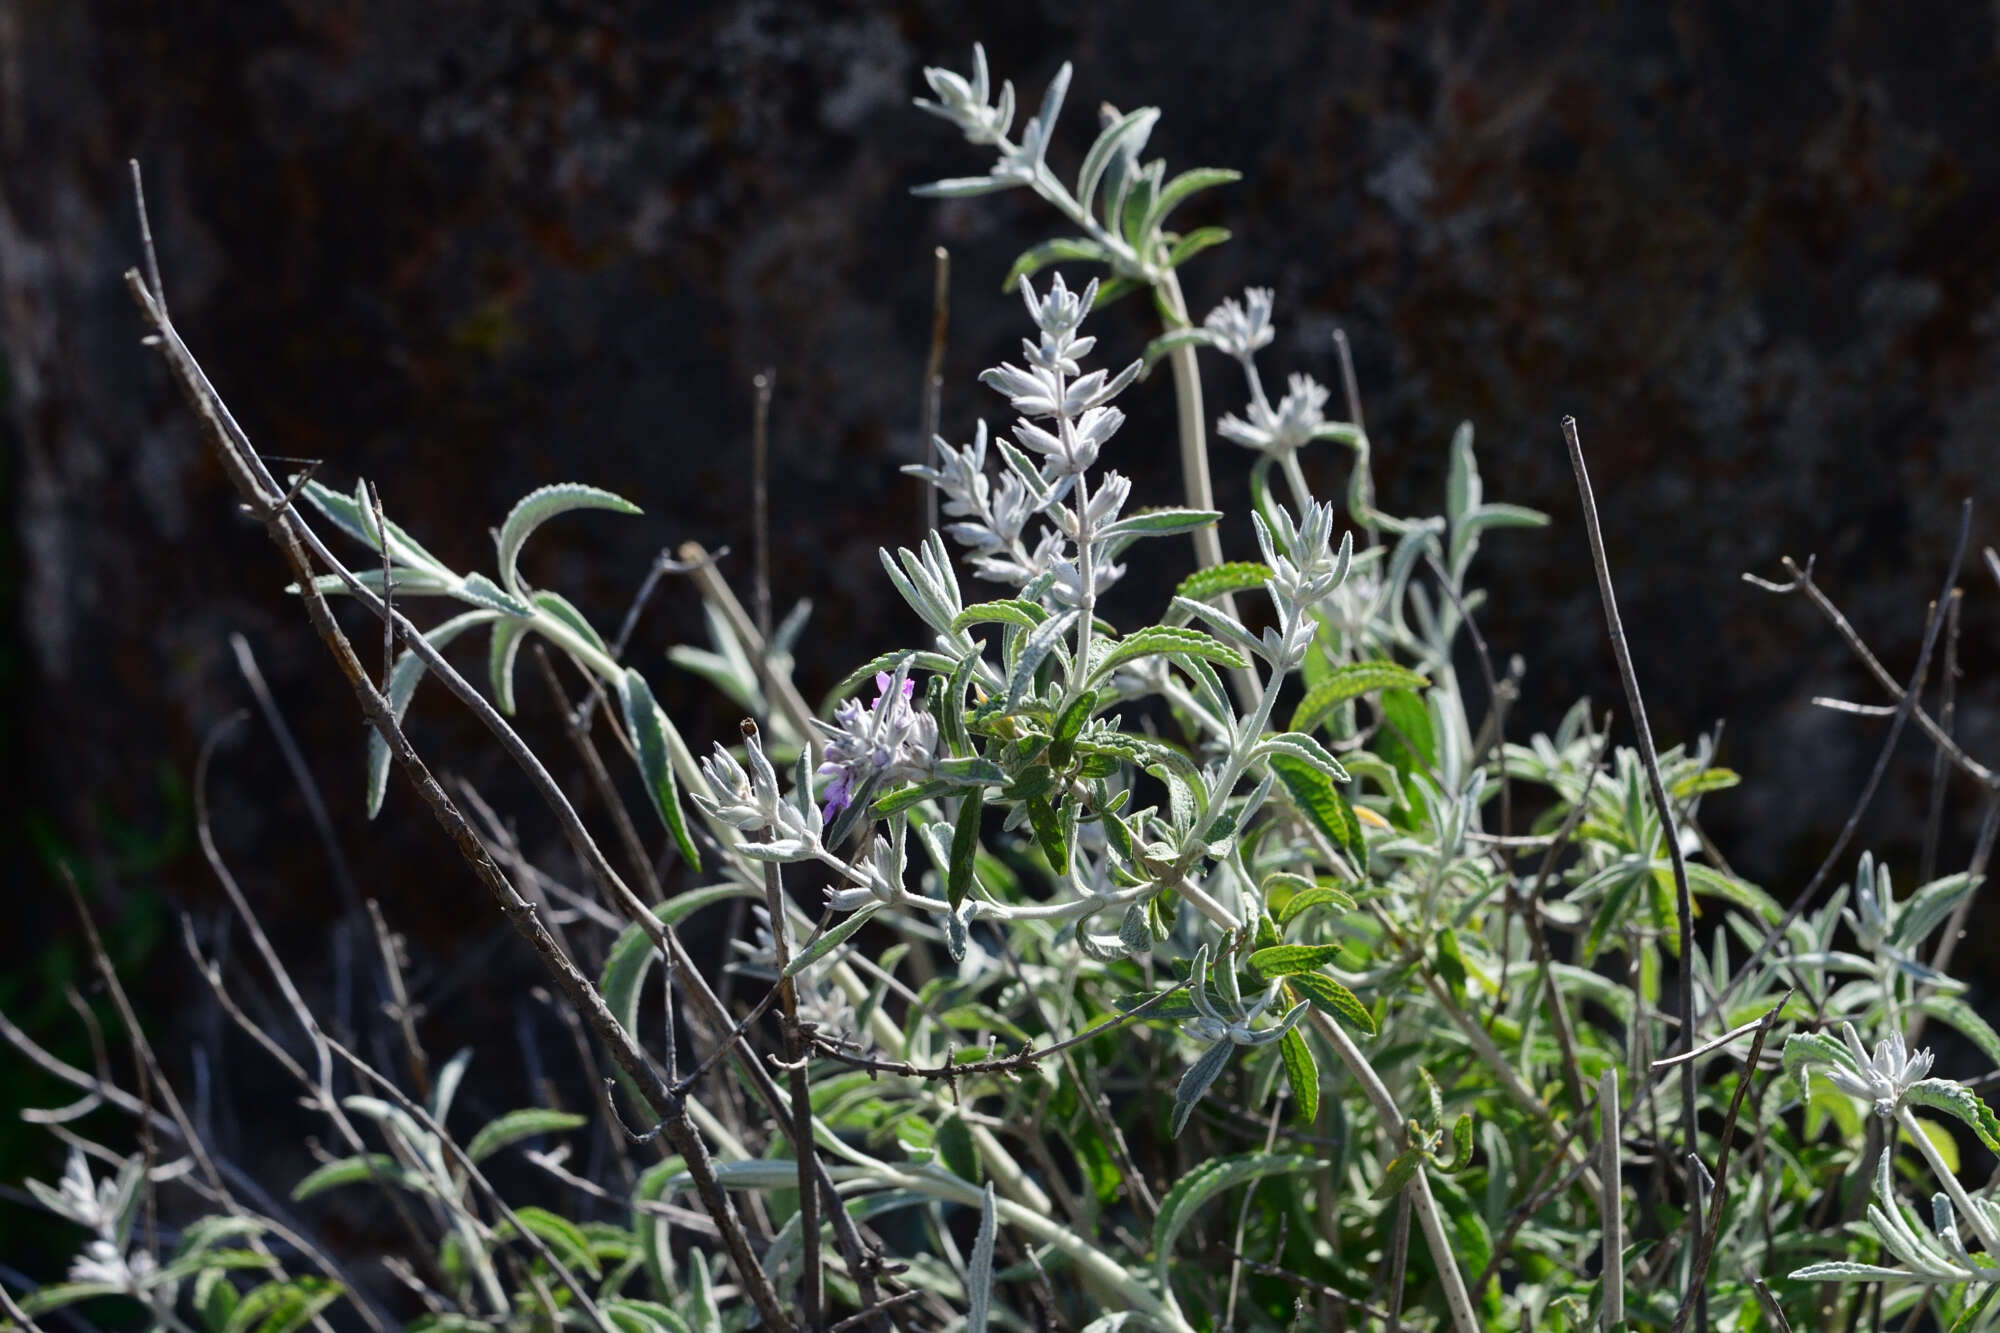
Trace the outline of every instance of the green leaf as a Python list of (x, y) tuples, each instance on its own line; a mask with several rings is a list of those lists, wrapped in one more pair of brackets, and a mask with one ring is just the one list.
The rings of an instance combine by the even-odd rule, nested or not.
[(1266, 977), (1287, 977), (1315, 970), (1337, 959), (1345, 946), (1337, 944), (1317, 945), (1280, 945), (1255, 951), (1250, 955), (1249, 964)]
[(947, 880), (947, 898), (954, 911), (965, 901), (973, 885), (976, 856), (984, 801), (982, 791), (975, 789), (961, 801), (952, 841)]
[(478, 572), (467, 576), (453, 588), (451, 595), (476, 606), (501, 612), (511, 617), (528, 618), (534, 614), (534, 607)]
[(1103, 129), (1088, 152), (1079, 173), (1075, 197), (1082, 215), (1089, 216), (1092, 212), (1095, 194), (1106, 170), (1128, 140), (1137, 140), (1127, 154), (1136, 154), (1161, 115), (1157, 108), (1143, 107), (1125, 114)]
[(193, 1302), (208, 1333), (222, 1333), (241, 1298), (225, 1270), (208, 1270), (196, 1275), (193, 1291)]
[(1330, 780), (1341, 784), (1351, 780), (1347, 771), (1334, 756), (1308, 734), (1301, 731), (1289, 731), (1268, 736), (1259, 741), (1252, 753), (1258, 757), (1281, 755), (1308, 765)]
[(1327, 837), (1362, 868), (1366, 866), (1366, 849), (1358, 819), (1339, 788), (1324, 772), (1303, 760), (1284, 754), (1273, 754), (1267, 762), (1301, 812)]
[(1977, 1094), (1970, 1089), (1952, 1080), (1942, 1079), (1925, 1079), (1911, 1086), (1903, 1096), (1908, 1104), (1925, 1106), (1946, 1112), (1966, 1124), (1989, 1150), (2000, 1152), (2000, 1122)]
[(1854, 1262), (1837, 1261), (1810, 1265), (1793, 1271), (1789, 1276), (1790, 1280), (1807, 1281), (1838, 1281), (1907, 1280), (1911, 1275), (1904, 1270)]
[(1377, 1200), (1391, 1199), (1402, 1190), (1421, 1165), (1424, 1155), (1420, 1149), (1412, 1147), (1404, 1150), (1395, 1156), (1384, 1168), (1384, 1178), (1372, 1193), (1372, 1197)]
[(385, 1153), (374, 1153), (363, 1156), (354, 1156), (326, 1163), (311, 1172), (294, 1186), (291, 1196), (294, 1201), (301, 1201), (332, 1188), (350, 1184), (395, 1184), (416, 1192), (435, 1193), (431, 1183), (421, 1173), (407, 1169), (394, 1157)]
[(964, 1333), (988, 1333), (991, 1303), (995, 1279), (994, 1254), (997, 1238), (997, 1202), (993, 1186), (989, 1183), (985, 1188), (981, 1202), (980, 1220), (972, 1253), (967, 1263), (966, 1289), (969, 1304)]
[(1193, 601), (1205, 601), (1227, 594), (1259, 588), (1273, 576), (1269, 566), (1256, 562), (1230, 562), (1197, 571), (1183, 579), (1176, 591), (1176, 596)]
[(1177, 206), (1195, 192), (1240, 180), (1241, 173), (1230, 169), (1212, 168), (1196, 168), (1179, 174), (1163, 187), (1147, 209), (1137, 229), (1139, 238), (1150, 238)]
[(1378, 1032), (1372, 1014), (1348, 988), (1321, 972), (1304, 972), (1288, 975), (1285, 980), (1288, 1004), (1303, 998), (1330, 1016), (1372, 1037)]
[(1732, 770), (1721, 767), (1708, 767), (1686, 775), (1669, 784), (1669, 794), (1678, 801), (1684, 801), (1694, 796), (1735, 787), (1740, 783), (1740, 776)]
[(1026, 635), (1018, 644), (1019, 655), (1013, 665), (1008, 680), (1007, 707), (1012, 710), (1020, 706), (1044, 660), (1057, 648), (1078, 613), (1072, 610), (1057, 614)]
[(1123, 277), (1113, 277), (1099, 285), (1092, 309), (1099, 310), (1140, 288), (1141, 284), (1135, 280)]
[(1049, 800), (1043, 796), (1026, 798), (1025, 804), (1031, 825), (1054, 874), (1063, 875), (1069, 868), (1068, 844), (1063, 821)]
[(206, 1271), (238, 1271), (252, 1269), (269, 1269), (277, 1267), (277, 1260), (271, 1255), (247, 1249), (213, 1249), (202, 1253), (184, 1257), (158, 1268), (150, 1278), (153, 1283), (179, 1282)]
[(963, 178), (951, 178), (912, 187), (911, 192), (914, 196), (932, 198), (966, 198), (1016, 188), (1025, 182), (1011, 177), (982, 176)]
[(1142, 358), (1145, 373), (1149, 374), (1160, 359), (1184, 347), (1212, 345), (1214, 335), (1204, 327), (1181, 327), (1170, 331), (1152, 339), (1146, 346)]
[(1944, 922), (1958, 904), (1978, 887), (1983, 877), (1960, 872), (1933, 881), (1921, 887), (1895, 909), (1895, 923), (1890, 935), (1890, 944), (1904, 950), (1914, 950)]
[(1951, 1026), (1976, 1045), (1990, 1064), (2000, 1069), (2000, 1034), (1965, 1001), (1955, 996), (1928, 993), (1917, 1001), (1919, 1009)]
[(1072, 758), (1076, 739), (1095, 711), (1099, 697), (1096, 691), (1086, 690), (1070, 701), (1059, 716), (1051, 738), (1050, 757), (1053, 764), (1066, 768)]
[(619, 1333), (692, 1333), (690, 1327), (680, 1314), (668, 1306), (658, 1302), (626, 1297), (619, 1297), (600, 1302), (606, 1316), (616, 1327)]
[(951, 628), (955, 633), (980, 623), (1003, 623), (1031, 630), (1038, 627), (1048, 619), (1049, 612), (1038, 603), (1020, 598), (1010, 598), (975, 604), (960, 611), (951, 622)]
[(1294, 894), (1279, 911), (1277, 919), (1281, 928), (1287, 927), (1302, 914), (1317, 907), (1330, 906), (1341, 913), (1349, 913), (1358, 909), (1355, 899), (1345, 891), (1330, 886), (1316, 885)]
[(19, 1297), (19, 1303), (26, 1314), (33, 1316), (56, 1310), (78, 1301), (104, 1296), (120, 1296), (126, 1293), (121, 1285), (102, 1282), (76, 1282), (50, 1285)]
[[(379, 567), (382, 542), (374, 523), (372, 508), (315, 481), (308, 481), (300, 494), (340, 529), (375, 553), (375, 562)], [(414, 567), (433, 575), (449, 577), (450, 571), (394, 522), (385, 520), (390, 557), (396, 565)], [(294, 475), (289, 479), (293, 484), (299, 479)], [(373, 571), (379, 580), (380, 570)]]
[(1320, 1091), (1317, 1064), (1302, 1033), (1295, 1028), (1286, 1033), (1279, 1043), (1279, 1051), (1294, 1098), (1298, 1123), (1307, 1127), (1313, 1125), (1317, 1118)]
[(1170, 269), (1177, 268), (1195, 255), (1206, 249), (1225, 242), (1232, 238), (1229, 230), (1218, 226), (1202, 226), (1182, 235), (1173, 242), (1164, 265)]
[(1372, 661), (1335, 667), (1325, 679), (1308, 691), (1294, 711), (1289, 729), (1296, 732), (1309, 732), (1323, 723), (1340, 704), (1379, 689), (1421, 689), (1431, 684), (1427, 677), (1391, 661)]
[(609, 649), (595, 629), (577, 608), (559, 594), (549, 590), (535, 590), (528, 598), (538, 609), (560, 621), (596, 650), (610, 656)]
[(528, 1138), (575, 1129), (587, 1123), (585, 1116), (549, 1108), (529, 1107), (507, 1113), (491, 1121), (479, 1130), (464, 1150), (469, 1159), (476, 1163), (505, 1147)]
[(248, 1333), (254, 1325), (257, 1333), (291, 1333), (312, 1320), (318, 1313), (343, 1295), (344, 1288), (322, 1277), (301, 1277), (267, 1283), (252, 1290), (237, 1304), (225, 1326), (225, 1333)]
[(1153, 626), (1139, 630), (1119, 641), (1095, 666), (1090, 675), (1093, 683), (1120, 665), (1146, 656), (1191, 657), (1211, 661), (1232, 669), (1241, 669), (1248, 663), (1239, 652), (1207, 634), (1193, 629)]
[[(602, 1273), (586, 1235), (574, 1222), (546, 1209), (531, 1205), (514, 1208), (522, 1228), (542, 1240), (565, 1266), (585, 1271), (593, 1278), (601, 1277)], [(512, 1223), (503, 1221), (495, 1230), (496, 1237), (503, 1239), (515, 1232)]]
[(1406, 776), (1418, 769), (1433, 769), (1437, 766), (1436, 745), (1429, 709), (1418, 695), (1406, 689), (1390, 689), (1383, 692), (1378, 702), (1384, 723), (1375, 740), (1375, 749), (1391, 762)]
[(828, 930), (818, 935), (789, 963), (784, 972), (785, 977), (794, 977), (843, 943), (866, 923), (883, 905), (880, 901), (871, 901)]
[[(386, 694), (392, 715), (400, 724), (427, 669), (423, 660), (406, 649), (393, 664)], [(368, 729), (366, 787), (368, 816), (371, 820), (379, 814), (385, 795), (391, 757), (387, 744), (372, 727)], [(432, 647), (441, 650), (466, 631), (499, 619), (498, 614), (487, 609), (460, 613), (429, 631), (423, 636)]]
[(1160, 508), (1140, 512), (1118, 520), (1101, 529), (1099, 535), (1103, 538), (1176, 535), (1194, 531), (1211, 525), (1222, 516), (1218, 511), (1177, 508)]
[(623, 498), (601, 489), (574, 483), (564, 483), (541, 487), (521, 499), (504, 520), (497, 539), (499, 572), (506, 587), (518, 595), (520, 591), (517, 564), (519, 553), (528, 537), (545, 521), (562, 513), (582, 509), (606, 510), (636, 516), (642, 510)]
[(625, 722), (633, 740), (641, 773), (657, 810), (689, 869), (699, 872), (702, 860), (690, 836), (670, 755), (669, 743), (677, 734), (641, 674), (628, 667), (621, 681), (619, 692)]
[(898, 788), (876, 799), (871, 808), (876, 818), (885, 818), (892, 814), (915, 807), (925, 801), (950, 795), (961, 790), (959, 784), (937, 780), (931, 780)]
[(1171, 1116), (1171, 1136), (1177, 1139), (1193, 1110), (1219, 1075), (1236, 1047), (1227, 1037), (1211, 1044), (1184, 1073), (1177, 1086), (1175, 1100)]
[(1018, 256), (1008, 271), (1001, 290), (1008, 295), (1016, 294), (1020, 278), (1034, 274), (1051, 264), (1062, 262), (1080, 262), (1111, 263), (1111, 254), (1097, 241), (1080, 238), (1055, 238), (1032, 247)]
[[(600, 977), (600, 990), (611, 1013), (628, 1032), (636, 1032), (641, 993), (648, 971), (659, 956), (647, 934), (634, 922), (620, 933), (607, 955)], [(702, 887), (685, 891), (649, 909), (664, 927), (677, 925), (704, 907), (736, 897), (762, 898), (762, 890), (738, 883)], [(636, 1087), (621, 1069), (617, 1075), (638, 1104), (645, 1104)]]
[(1330, 1165), (1324, 1161), (1300, 1155), (1268, 1154), (1257, 1152), (1207, 1160), (1182, 1177), (1160, 1202), (1153, 1233), (1154, 1259), (1157, 1279), (1164, 1290), (1169, 1290), (1169, 1267), (1175, 1242), (1203, 1206), (1232, 1187), (1274, 1175), (1312, 1171)]
[(943, 1117), (937, 1124), (935, 1136), (939, 1157), (943, 1164), (957, 1176), (975, 1185), (983, 1183), (983, 1165), (970, 1131), (963, 1119), (956, 1111)]
[(1453, 1151), (1451, 1156), (1438, 1164), (1441, 1170), (1452, 1174), (1460, 1171), (1471, 1162), (1474, 1151), (1473, 1118), (1468, 1112), (1460, 1115), (1454, 1124), (1452, 1133)]
[(502, 714), (513, 716), (516, 709), (512, 675), (519, 650), (529, 631), (530, 621), (507, 617), (495, 623), (489, 642), (489, 680), (495, 703)]

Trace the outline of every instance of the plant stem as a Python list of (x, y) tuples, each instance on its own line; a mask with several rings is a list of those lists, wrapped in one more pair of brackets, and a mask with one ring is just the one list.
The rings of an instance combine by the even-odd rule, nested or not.
[[(1206, 441), (1206, 418), (1195, 348), (1181, 345), (1169, 354), (1174, 380), (1182, 468), (1188, 508), (1211, 511), (1215, 508)], [(1176, 273), (1167, 269), (1155, 287), (1168, 314), (1167, 331), (1191, 326)], [(1212, 524), (1197, 528), (1193, 534), (1198, 567), (1211, 569), (1225, 562), (1218, 528)], [(1257, 696), (1256, 676), (1247, 668), (1230, 673), (1240, 706), (1248, 707)], [(1239, 618), (1232, 594), (1224, 594), (1215, 599), (1218, 607), (1233, 618)]]
[[(1895, 1118), (1915, 1144), (1946, 1193), (1980, 1238), (1988, 1256), (2000, 1258), (2000, 1236), (1984, 1211), (1974, 1203), (1921, 1124), (1906, 1106), (1898, 1106)], [(1885, 1206), (1894, 1207), (1893, 1203), (1885, 1200)]]

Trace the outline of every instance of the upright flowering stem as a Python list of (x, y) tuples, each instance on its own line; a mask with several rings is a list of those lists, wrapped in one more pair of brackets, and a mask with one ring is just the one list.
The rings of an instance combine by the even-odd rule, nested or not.
[[(1190, 344), (1175, 348), (1169, 356), (1174, 382), (1182, 467), (1188, 507), (1199, 510), (1213, 510), (1214, 498), (1208, 456), (1204, 402), (1195, 350)], [(1156, 286), (1169, 317), (1168, 332), (1191, 326), (1185, 302), (1175, 271), (1167, 269)], [(1212, 524), (1195, 530), (1193, 536), (1198, 566), (1211, 569), (1225, 562), (1218, 527)], [(1241, 707), (1250, 707), (1259, 694), (1256, 678), (1247, 668), (1231, 671), (1231, 681)], [(1217, 605), (1233, 618), (1237, 616), (1233, 595), (1225, 593), (1216, 599)]]
[(1898, 1123), (1916, 1145), (1937, 1179), (1960, 1213), (1964, 1215), (1980, 1239), (1988, 1257), (2000, 1261), (2000, 1231), (1996, 1231), (1985, 1210), (1977, 1206), (1959, 1181), (1956, 1174), (1945, 1161), (1930, 1136), (1908, 1107), (1899, 1105), (1894, 1116)]
[[(1078, 532), (1076, 541), (1080, 576), (1080, 594), (1076, 652), (1071, 670), (1070, 690), (1072, 695), (1081, 691), (1089, 676), (1089, 659), (1096, 602), (1092, 523), (1089, 516), (1089, 495), (1087, 477), (1079, 473), (1075, 480)], [(1065, 422), (1062, 429), (1069, 431), (1069, 424)]]

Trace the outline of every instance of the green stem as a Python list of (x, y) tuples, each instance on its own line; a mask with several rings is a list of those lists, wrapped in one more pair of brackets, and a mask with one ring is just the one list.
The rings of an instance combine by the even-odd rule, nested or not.
[[(2000, 1259), (2000, 1234), (1967, 1193), (1955, 1174), (1944, 1161), (1936, 1146), (1915, 1116), (1906, 1106), (1897, 1106), (1896, 1119), (1916, 1145), (1942, 1187), (1979, 1237), (1988, 1256)], [(1892, 1200), (1884, 1200), (1884, 1207), (1896, 1207)]]

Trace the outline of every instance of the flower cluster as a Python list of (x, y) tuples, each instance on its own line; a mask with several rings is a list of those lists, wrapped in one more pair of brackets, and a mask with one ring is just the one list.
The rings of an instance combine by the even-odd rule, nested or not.
[(999, 145), (1005, 142), (1015, 112), (1015, 94), (1011, 81), (1002, 81), (998, 104), (992, 103), (990, 73), (983, 46), (974, 44), (974, 73), (971, 80), (944, 68), (927, 67), (924, 71), (926, 81), (938, 100), (914, 99), (918, 108), (955, 124), (971, 143), (983, 145)]
[(778, 775), (754, 733), (747, 738), (748, 772), (719, 742), (700, 766), (708, 791), (694, 793), (694, 800), (711, 816), (747, 835), (769, 835), (764, 841), (748, 841), (739, 849), (748, 854), (777, 861), (802, 859), (818, 851), (824, 826), (821, 814), (812, 801), (809, 788), (787, 801), (780, 792)]
[(1307, 375), (1294, 373), (1288, 379), (1288, 391), (1274, 408), (1260, 391), (1254, 393), (1246, 409), (1249, 419), (1245, 421), (1231, 414), (1223, 417), (1217, 424), (1218, 435), (1240, 445), (1275, 456), (1296, 450), (1315, 439), (1327, 424), (1322, 411), (1330, 392)]
[(1337, 551), (1332, 544), (1335, 511), (1331, 504), (1311, 503), (1297, 524), (1282, 506), (1274, 508), (1271, 524), (1253, 513), (1253, 524), (1264, 561), (1273, 573), (1265, 585), (1280, 615), (1280, 626), (1265, 630), (1266, 649), (1275, 665), (1286, 671), (1303, 661), (1319, 625), (1310, 611), (1339, 587), (1346, 578), (1352, 562), (1352, 533), (1343, 533)]
[(1046, 529), (1036, 547), (1029, 551), (1022, 538), (1027, 525), (1044, 507), (1014, 470), (1002, 471), (996, 483), (986, 473), (989, 436), (983, 419), (977, 425), (973, 442), (961, 449), (936, 438), (937, 466), (909, 465), (902, 470), (934, 485), (942, 494), (942, 513), (962, 521), (946, 524), (945, 531), (969, 551), (968, 562), (977, 577), (1021, 586), (1047, 572), (1060, 553), (1061, 535)]
[(1842, 1022), (1842, 1038), (1857, 1066), (1852, 1071), (1835, 1064), (1827, 1064), (1821, 1072), (1835, 1088), (1849, 1095), (1873, 1102), (1876, 1113), (1884, 1118), (1894, 1115), (1910, 1089), (1928, 1077), (1934, 1058), (1929, 1048), (1911, 1053), (1900, 1031), (1893, 1031), (1890, 1036), (1876, 1045), (1872, 1054), (1864, 1047), (1851, 1023)]
[(62, 1177), (55, 1188), (35, 1179), (25, 1182), (32, 1195), (46, 1208), (94, 1233), (68, 1271), (71, 1282), (105, 1284), (152, 1303), (156, 1298), (171, 1306), (178, 1283), (156, 1281), (157, 1260), (144, 1250), (127, 1251), (133, 1217), (138, 1203), (141, 1165), (134, 1159), (118, 1177), (95, 1182), (83, 1154), (73, 1146)]
[[(1023, 415), (1014, 432), (1022, 447), (1049, 460), (1060, 494), (1070, 480), (1093, 465), (1102, 446), (1124, 422), (1123, 412), (1107, 404), (1135, 379), (1144, 362), (1134, 361), (1113, 377), (1100, 370), (1081, 375), (1079, 361), (1094, 348), (1095, 337), (1077, 336), (1080, 323), (1096, 299), (1097, 284), (1094, 278), (1081, 293), (1072, 293), (1058, 273), (1046, 296), (1038, 297), (1025, 275), (1020, 284), (1024, 301), (1041, 334), (1039, 341), (1022, 340), (1027, 368), (1007, 363), (982, 373), (981, 381), (1009, 398), (1012, 408)], [(1053, 421), (1052, 430), (1034, 424), (1036, 419)]]
[(833, 725), (819, 724), (828, 737), (819, 774), (832, 779), (824, 789), (825, 815), (829, 820), (855, 800), (858, 793), (880, 783), (913, 781), (928, 776), (936, 762), (937, 734), (936, 720), (912, 706), (915, 682), (899, 671), (894, 677), (887, 673), (877, 673), (878, 699), (866, 707), (857, 699), (847, 699), (837, 708)]

